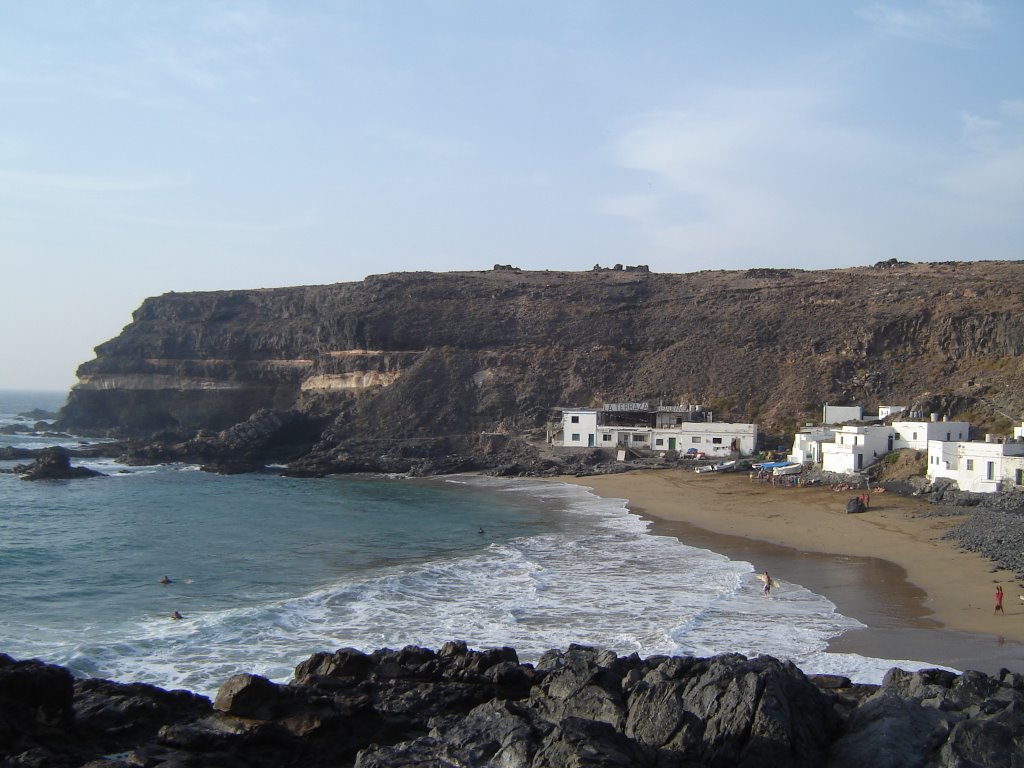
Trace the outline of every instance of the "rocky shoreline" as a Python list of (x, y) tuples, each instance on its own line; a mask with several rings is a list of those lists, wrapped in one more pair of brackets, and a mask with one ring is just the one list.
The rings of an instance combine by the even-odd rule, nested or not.
[[(514, 436), (502, 434), (454, 435), (434, 438), (349, 440), (327, 446), (311, 447), (301, 441), (305, 416), (264, 410), (246, 422), (218, 433), (202, 432), (187, 437), (170, 433), (158, 434), (147, 440), (127, 440), (74, 449), (39, 449), (0, 448), (0, 459), (33, 459), (35, 463), (16, 466), (11, 471), (37, 479), (58, 479), (91, 476), (88, 470), (68, 466), (68, 458), (110, 457), (131, 465), (183, 462), (199, 464), (205, 471), (225, 473), (265, 471), (268, 463), (283, 462), (273, 471), (296, 477), (316, 477), (357, 472), (407, 475), (415, 477), (470, 472), (509, 477), (591, 476), (645, 469), (669, 469), (694, 467), (694, 462), (670, 456), (618, 462), (605, 450), (555, 451), (538, 436)], [(913, 481), (880, 482), (889, 492), (920, 496), (933, 504), (933, 515), (965, 515), (965, 521), (946, 535), (966, 550), (981, 554), (1024, 579), (1024, 493), (982, 494), (957, 491), (942, 483), (929, 485), (922, 477)], [(836, 482), (864, 482), (860, 476), (836, 476), (814, 471), (803, 475), (803, 481), (830, 485)]]
[(62, 667), (0, 655), (0, 765), (50, 767), (265, 766), (350, 766), (360, 768), (500, 766), (506, 768), (744, 766), (1019, 766), (1024, 758), (1024, 674), (890, 670), (881, 686), (855, 685), (837, 676), (806, 677), (795, 665), (765, 656), (750, 659), (734, 653), (711, 658), (618, 656), (612, 652), (579, 646), (550, 651), (535, 665), (521, 663), (512, 648), (474, 650), (452, 641), (437, 651), (415, 647), (366, 653), (351, 649), (316, 654), (297, 666), (292, 682), (280, 685), (258, 676), (240, 673), (224, 682), (213, 701), (191, 693), (96, 679), (76, 679)]

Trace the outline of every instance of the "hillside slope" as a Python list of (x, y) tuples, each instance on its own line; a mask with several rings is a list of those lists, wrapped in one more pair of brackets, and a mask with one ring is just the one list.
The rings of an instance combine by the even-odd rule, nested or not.
[(300, 412), (332, 423), (325, 437), (334, 441), (360, 437), (405, 438), (525, 430), (543, 425), (552, 407), (628, 400), (704, 404), (719, 418), (759, 422), (763, 431), (779, 431), (817, 417), (821, 403), (910, 404), (991, 424), (1006, 424), (1024, 414), (1024, 262), (912, 264), (885, 262), (873, 267), (815, 271), (769, 269), (662, 275), (632, 268), (583, 272), (524, 272), (500, 267), (488, 272), (388, 274), (336, 285), (161, 295), (146, 300), (120, 335), (96, 348), (96, 358), (82, 365), (61, 422), (67, 428), (141, 435), (168, 428), (181, 433), (229, 428), (262, 409)]

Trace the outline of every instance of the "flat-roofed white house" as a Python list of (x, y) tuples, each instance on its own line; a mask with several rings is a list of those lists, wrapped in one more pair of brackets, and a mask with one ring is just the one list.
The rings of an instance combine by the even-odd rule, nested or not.
[(892, 449), (894, 431), (892, 427), (879, 425), (844, 425), (836, 430), (834, 443), (823, 442), (820, 446), (822, 457), (821, 466), (823, 471), (847, 474), (856, 474)]
[(639, 404), (610, 404), (602, 410), (590, 409), (562, 409), (562, 446), (567, 447), (592, 447), (613, 449), (630, 448), (660, 452), (675, 451), (682, 453), (692, 448), (709, 456), (751, 455), (756, 451), (757, 425), (745, 423), (714, 422), (708, 412), (687, 410), (685, 406), (663, 406), (651, 407)]
[(826, 426), (818, 426), (808, 425), (795, 434), (793, 447), (791, 452), (787, 457), (790, 462), (801, 464), (809, 463), (818, 464), (822, 463), (822, 443), (834, 443), (836, 431)]
[(884, 420), (893, 414), (902, 412), (906, 410), (906, 406), (898, 405), (879, 405), (878, 410), (878, 420)]
[(591, 409), (567, 409), (562, 412), (563, 446), (586, 447), (595, 447), (598, 421), (597, 417), (598, 411)]
[(925, 451), (929, 449), (930, 441), (959, 442), (967, 441), (969, 437), (970, 423), (963, 421), (957, 421), (939, 420), (934, 416), (930, 421), (893, 421), (892, 426), (895, 431), (893, 442), (893, 450), (908, 448)]
[(831, 405), (826, 403), (823, 407), (822, 418), (823, 425), (835, 425), (850, 421), (860, 421), (863, 417), (863, 410), (862, 406), (841, 406)]
[(954, 480), (960, 490), (985, 493), (1002, 491), (1024, 486), (1024, 424), (1021, 433), (1015, 428), (1014, 439), (998, 440), (988, 435), (985, 441), (961, 442), (929, 441), (927, 475), (930, 480), (941, 478)]

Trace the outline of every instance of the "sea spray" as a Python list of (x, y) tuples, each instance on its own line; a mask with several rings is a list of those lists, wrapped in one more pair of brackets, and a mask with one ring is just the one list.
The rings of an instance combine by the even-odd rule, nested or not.
[[(269, 473), (218, 477), (181, 465), (126, 467), (110, 460), (82, 461), (109, 476), (84, 482), (22, 483), (14, 475), (0, 475), (0, 576), (7, 588), (0, 595), (0, 652), (65, 664), (78, 674), (186, 688), (209, 694), (229, 675), (243, 670), (286, 681), (296, 663), (316, 651), (351, 646), (364, 650), (413, 644), (436, 647), (453, 638), (477, 647), (512, 645), (524, 660), (535, 661), (547, 650), (578, 643), (610, 648), (622, 654), (769, 654), (794, 660), (809, 672), (840, 672), (873, 683), (896, 661), (826, 653), (827, 640), (861, 624), (837, 613), (828, 599), (786, 582), (765, 601), (750, 565), (649, 532), (647, 523), (627, 510), (624, 500), (602, 499), (579, 486), (547, 481), (466, 476), (424, 479), (353, 476), (300, 480)], [(69, 440), (65, 438), (34, 438), (39, 445)], [(906, 669), (928, 665), (901, 660)]]

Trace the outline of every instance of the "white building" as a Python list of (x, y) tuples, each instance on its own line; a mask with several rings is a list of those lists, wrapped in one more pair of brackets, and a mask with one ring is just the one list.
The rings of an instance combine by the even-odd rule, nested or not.
[(893, 449), (911, 448), (917, 450), (928, 450), (931, 441), (957, 442), (968, 441), (970, 426), (969, 422), (941, 420), (934, 416), (930, 421), (893, 421), (892, 426), (895, 431), (893, 443)]
[(598, 411), (591, 409), (578, 409), (570, 410), (563, 410), (562, 428), (563, 432), (563, 445), (575, 447), (595, 447), (598, 421), (597, 417)]
[(906, 410), (906, 406), (896, 405), (879, 405), (878, 414), (878, 420), (884, 420), (893, 414), (902, 412)]
[(834, 443), (822, 442), (820, 446), (822, 457), (822, 470), (835, 473), (856, 474), (885, 454), (893, 449), (893, 438), (894, 430), (891, 426), (871, 425), (845, 425), (836, 430)]
[(983, 442), (948, 442), (933, 440), (929, 442), (927, 476), (932, 480), (939, 478), (954, 480), (960, 490), (975, 492), (996, 492), (1024, 486), (1024, 436), (1015, 428), (1014, 439), (999, 441), (990, 436)]
[[(661, 407), (660, 408), (607, 410), (583, 409), (564, 409), (562, 419), (563, 447), (593, 447), (613, 449), (628, 448), (656, 451), (676, 451), (683, 453), (692, 448), (709, 456), (723, 457), (752, 454), (756, 451), (757, 429), (756, 424), (719, 422), (709, 420), (685, 421), (679, 414), (693, 414), (697, 412)], [(710, 419), (710, 414), (699, 412), (704, 419)]]
[(792, 452), (787, 457), (790, 462), (801, 464), (809, 463), (818, 464), (822, 463), (822, 444), (835, 442), (835, 431), (828, 427), (823, 427), (809, 425), (795, 434)]
[(823, 407), (822, 422), (825, 425), (835, 425), (850, 421), (860, 421), (863, 417), (863, 410), (861, 406), (840, 406), (830, 405), (826, 403)]

